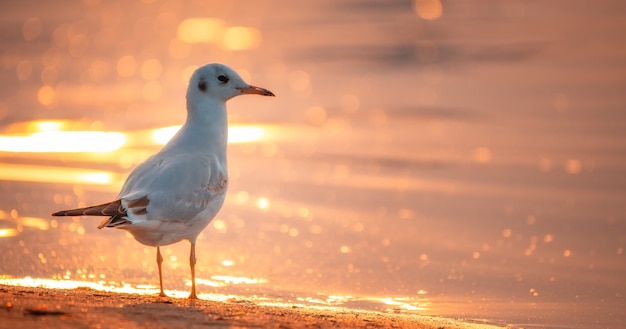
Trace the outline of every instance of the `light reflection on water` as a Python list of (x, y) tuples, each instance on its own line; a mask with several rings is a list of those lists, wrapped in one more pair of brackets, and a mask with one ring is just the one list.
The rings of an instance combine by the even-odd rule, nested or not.
[(4, 238), (5, 237), (10, 237), (15, 236), (19, 233), (18, 232), (16, 229), (10, 228), (2, 228), (4, 229), (0, 229), (0, 237)]
[[(411, 298), (407, 297), (394, 298), (390, 297), (359, 297), (334, 295), (313, 297), (273, 298), (265, 296), (209, 293), (198, 293), (199, 299), (215, 301), (246, 300), (261, 305), (284, 307), (323, 307), (327, 309), (336, 311), (341, 307), (363, 305), (370, 304), (368, 309), (377, 308), (381, 311), (400, 312), (423, 311), (428, 309), (423, 305), (427, 304), (425, 297), (419, 304)], [(87, 288), (99, 291), (117, 293), (147, 295), (156, 295), (160, 292), (158, 286), (142, 284), (133, 285), (126, 283), (109, 282), (101, 280), (96, 282), (88, 281), (46, 279), (28, 277), (20, 278), (5, 277), (0, 277), (0, 284), (23, 287), (40, 287), (52, 289), (68, 289)], [(215, 288), (233, 285), (241, 285), (262, 284), (268, 281), (264, 279), (227, 276), (213, 276), (210, 280), (198, 278), (196, 282), (198, 286), (207, 286)], [(167, 296), (177, 298), (185, 298), (189, 296), (189, 291), (171, 290), (164, 290)]]
[(67, 168), (19, 164), (21, 165), (2, 163), (2, 171), (0, 174), (0, 179), (4, 180), (30, 182), (58, 183), (81, 184), (109, 184), (119, 182), (118, 174), (110, 172), (85, 169)]
[[(12, 134), (0, 135), (0, 152), (15, 153), (18, 159), (25, 159), (24, 153), (47, 153), (51, 154), (50, 158), (59, 157), (54, 153), (78, 153), (72, 158), (83, 160), (95, 153), (109, 153), (120, 150), (124, 145), (128, 148), (140, 147), (144, 148), (159, 145), (163, 145), (169, 141), (181, 126), (174, 126), (152, 129), (149, 134), (141, 131), (128, 133), (97, 131), (68, 131), (62, 129), (73, 124), (72, 122), (56, 121), (31, 121), (12, 125), (7, 130)], [(104, 184), (109, 185), (121, 183), (122, 175), (114, 172), (70, 167), (4, 163), (0, 160), (3, 169), (0, 173), (0, 179), (14, 181), (51, 183), (84, 184)], [(270, 126), (246, 125), (234, 125), (229, 128), (229, 144), (256, 142), (271, 135)], [(129, 138), (133, 141), (141, 140), (137, 146), (127, 142)], [(115, 154), (107, 154), (108, 159), (119, 157)], [(151, 135), (152, 140), (146, 140), (145, 135)]]
[[(27, 277), (21, 278), (16, 278), (4, 277), (0, 279), (0, 284), (27, 287), (40, 287), (54, 289), (67, 289), (88, 288), (100, 291), (129, 294), (152, 295), (158, 295), (160, 287), (152, 285), (141, 285), (121, 284), (114, 282), (99, 281), (97, 282), (70, 280), (43, 279)], [(238, 298), (238, 296), (231, 295), (209, 294), (199, 294), (199, 298), (215, 301), (224, 301), (231, 299)], [(173, 290), (165, 290), (166, 294), (171, 297), (178, 298), (184, 298), (188, 297), (189, 293), (185, 291)], [(230, 282), (251, 281), (253, 279), (243, 278), (232, 277)], [(216, 286), (219, 286), (219, 281), (210, 281), (213, 282), (218, 282)]]
[[(264, 136), (267, 129), (259, 126), (246, 125), (235, 125), (228, 128), (228, 143), (232, 144), (235, 143), (245, 143), (259, 141)], [(181, 126), (177, 125), (178, 126), (173, 126), (155, 129), (152, 133), (152, 137), (157, 144), (164, 145), (174, 136)]]
[[(196, 66), (218, 60), (236, 68), (246, 80), (276, 92), (277, 99), (239, 98), (229, 103), (230, 134), (229, 167), (232, 180), (224, 209), (198, 239), (198, 270), (201, 297), (254, 299), (260, 302), (349, 307), (475, 319), (520, 326), (562, 328), (624, 327), (626, 216), (624, 205), (626, 157), (623, 82), (624, 61), (623, 20), (620, 2), (558, 1), (554, 2), (488, 1), (477, 4), (435, 1), (389, 2), (286, 2), (274, 5), (215, 1), (191, 4), (165, 0), (152, 2), (86, 2), (68, 8), (13, 5), (0, 12), (7, 19), (7, 40), (0, 49), (0, 150), (0, 275), (7, 275), (9, 284), (30, 284), (26, 277), (102, 285), (99, 289), (122, 287), (150, 293), (156, 286), (155, 250), (140, 245), (124, 232), (96, 229), (92, 218), (51, 219), (48, 214), (54, 210), (109, 201), (114, 198), (128, 172), (161, 146), (184, 119), (183, 102), (187, 79)], [(165, 247), (165, 286), (176, 296), (187, 297), (188, 245), (182, 243)], [(9, 146), (41, 132), (54, 133), (18, 152)], [(49, 136), (69, 136), (78, 149), (63, 148)]]
[[(0, 152), (69, 153), (104, 153), (118, 150), (127, 144), (128, 135), (138, 132), (128, 133), (105, 131), (80, 131), (64, 129), (64, 127), (81, 124), (69, 121), (37, 121), (25, 122), (11, 125), (7, 130), (10, 134), (0, 134)], [(272, 128), (268, 126), (248, 125), (231, 125), (228, 130), (230, 144), (255, 142), (267, 135), (266, 131)], [(151, 129), (152, 142), (161, 145), (166, 144), (180, 128), (180, 125)]]
[(26, 136), (0, 136), (0, 151), (9, 152), (108, 152), (116, 150), (123, 146), (126, 141), (124, 134), (113, 132), (106, 132), (82, 131), (65, 132), (51, 131), (49, 132), (39, 132)]

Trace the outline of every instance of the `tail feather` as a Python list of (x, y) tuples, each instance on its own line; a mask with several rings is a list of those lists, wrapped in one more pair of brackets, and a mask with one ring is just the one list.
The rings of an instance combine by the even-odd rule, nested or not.
[(132, 223), (127, 217), (123, 216), (112, 216), (101, 221), (99, 225), (98, 226), (99, 230), (105, 227), (112, 228), (124, 226)]
[(127, 214), (123, 207), (120, 199), (118, 200), (103, 204), (82, 208), (66, 210), (59, 211), (51, 214), (53, 216), (126, 216)]

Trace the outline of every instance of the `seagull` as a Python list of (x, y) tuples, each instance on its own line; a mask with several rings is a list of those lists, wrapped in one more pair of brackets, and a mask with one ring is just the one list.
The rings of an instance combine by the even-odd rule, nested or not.
[(185, 240), (190, 241), (191, 292), (188, 299), (197, 299), (195, 283), (195, 266), (196, 262), (195, 247), (197, 237), (216, 215), (223, 205), (228, 184), (227, 155), (227, 120), (226, 101), (236, 96), (248, 94), (276, 96), (268, 90), (248, 84), (232, 68), (219, 63), (211, 63), (198, 68), (191, 76), (186, 94), (187, 116), (185, 123), (173, 138), (158, 152), (136, 167), (128, 177), (116, 199), (110, 202), (92, 206), (55, 212), (51, 216), (106, 216), (97, 228), (114, 228), (126, 230), (140, 243), (158, 248), (156, 258), (159, 272), (160, 296), (166, 297), (163, 289), (162, 270), (163, 259), (159, 247)]

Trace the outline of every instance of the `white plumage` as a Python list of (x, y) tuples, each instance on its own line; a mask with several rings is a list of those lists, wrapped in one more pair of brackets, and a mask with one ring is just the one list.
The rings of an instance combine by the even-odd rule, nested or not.
[(195, 286), (195, 244), (197, 237), (215, 216), (222, 207), (228, 185), (228, 175), (226, 154), (227, 140), (227, 122), (226, 101), (236, 96), (244, 94), (257, 94), (267, 96), (275, 96), (271, 91), (247, 84), (234, 70), (222, 64), (214, 63), (199, 67), (191, 77), (186, 95), (187, 107), (187, 118), (185, 123), (174, 137), (158, 152), (134, 169), (125, 182), (116, 200), (111, 202), (90, 207), (54, 212), (52, 216), (108, 216), (100, 223), (99, 228), (110, 227), (127, 230), (142, 244), (157, 247), (157, 262), (159, 270), (160, 295), (164, 297), (161, 266), (163, 260), (159, 247), (187, 239), (191, 243), (190, 262), (192, 285), (190, 298), (197, 298)]

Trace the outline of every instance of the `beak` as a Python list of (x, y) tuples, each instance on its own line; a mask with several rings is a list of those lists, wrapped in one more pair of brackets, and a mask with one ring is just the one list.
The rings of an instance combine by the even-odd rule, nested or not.
[(272, 92), (266, 89), (250, 85), (246, 86), (248, 87), (238, 87), (237, 89), (241, 91), (242, 94), (256, 94), (264, 96), (275, 96)]

